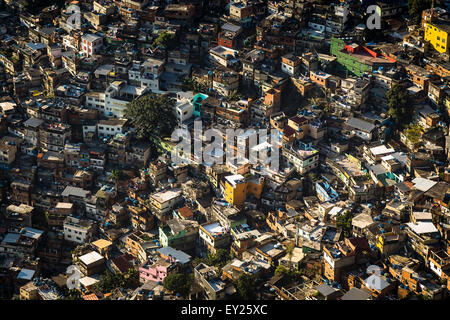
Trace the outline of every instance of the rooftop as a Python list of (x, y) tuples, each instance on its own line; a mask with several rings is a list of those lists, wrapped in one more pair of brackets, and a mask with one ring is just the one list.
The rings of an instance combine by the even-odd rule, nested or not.
[(95, 251), (91, 251), (91, 252), (86, 254), (79, 257), (79, 259), (83, 264), (87, 266), (94, 263), (104, 260), (104, 257)]
[(181, 194), (181, 190), (179, 189), (169, 189), (171, 190), (166, 190), (159, 192), (156, 193), (150, 196), (153, 199), (160, 203), (164, 203), (180, 196)]
[(436, 233), (439, 231), (438, 230), (432, 222), (419, 222), (415, 223), (411, 222), (405, 224), (415, 233), (420, 235), (421, 234), (425, 234)]
[(221, 222), (216, 222), (214, 223), (213, 223), (202, 225), (202, 228), (207, 231), (210, 235), (214, 237), (223, 235), (227, 233), (228, 233), (229, 229), (227, 226), (223, 226), (219, 223)]

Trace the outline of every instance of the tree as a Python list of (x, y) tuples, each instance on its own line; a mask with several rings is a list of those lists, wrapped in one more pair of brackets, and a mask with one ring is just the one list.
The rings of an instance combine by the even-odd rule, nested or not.
[(350, 211), (346, 211), (343, 215), (338, 216), (336, 219), (336, 225), (338, 228), (342, 228), (344, 236), (347, 237), (351, 236), (352, 226), (352, 219), (353, 217), (351, 212)]
[(170, 274), (165, 277), (163, 283), (164, 288), (169, 291), (173, 293), (178, 293), (182, 295), (182, 296), (186, 296), (189, 292), (191, 285), (191, 278), (182, 273), (178, 273), (176, 274)]
[(293, 270), (294, 269), (289, 269), (282, 265), (279, 265), (275, 270), (275, 275), (279, 276), (283, 275), (284, 276), (288, 279), (288, 281), (300, 280), (303, 273), (303, 271)]
[(414, 124), (410, 124), (406, 130), (405, 128), (405, 133), (409, 141), (415, 146), (421, 143), (422, 131), (423, 129), (421, 125), (417, 123), (412, 123)]
[(221, 268), (227, 264), (231, 259), (230, 255), (228, 251), (224, 249), (219, 249), (213, 254), (208, 254), (205, 263), (208, 265), (212, 265)]
[(193, 265), (194, 267), (201, 263), (203, 263), (210, 266), (214, 266), (218, 268), (218, 274), (221, 274), (221, 271), (224, 266), (232, 260), (232, 256), (230, 254), (228, 250), (223, 249), (219, 249), (214, 253), (209, 253), (206, 257), (202, 258), (196, 257), (193, 261)]
[(405, 87), (399, 85), (395, 85), (387, 91), (386, 96), (388, 103), (389, 108), (388, 113), (392, 118), (396, 126), (405, 125), (409, 124), (412, 118), (412, 114), (411, 110), (412, 104), (411, 98)]
[(229, 102), (241, 99), (243, 99), (244, 96), (236, 90), (233, 90), (229, 92), (229, 93), (225, 98), (226, 101)]
[(183, 91), (192, 91), (194, 94), (199, 93), (206, 93), (208, 88), (204, 85), (199, 83), (190, 77), (185, 77), (183, 80), (182, 87)]
[(151, 241), (152, 239), (148, 234), (144, 234), (141, 236), (141, 240), (142, 239), (145, 241)]
[(295, 247), (295, 243), (291, 242), (286, 247), (286, 254), (289, 260), (289, 268), (293, 267), (292, 266), (292, 260), (293, 252)]
[(408, 11), (410, 16), (412, 17), (415, 24), (420, 24), (422, 16), (422, 11), (431, 8), (432, 0), (408, 0)]
[(63, 287), (62, 292), (63, 290), (63, 295), (64, 297), (60, 300), (81, 300), (82, 298), (81, 292), (77, 289), (68, 289), (67, 287)]
[(255, 292), (256, 281), (254, 276), (249, 274), (244, 273), (237, 279), (236, 284), (236, 288), (239, 295), (243, 300), (255, 300), (256, 298), (256, 290)]
[(163, 48), (167, 50), (172, 50), (176, 48), (177, 44), (176, 35), (173, 33), (166, 32), (162, 32), (153, 42), (153, 44), (152, 44), (154, 48), (159, 47)]
[(326, 113), (328, 113), (330, 109), (330, 89), (325, 88), (321, 87), (320, 87), (325, 97), (325, 102), (323, 106), (323, 111)]
[(316, 106), (321, 106), (322, 104), (321, 99), (318, 97), (311, 97), (309, 100), (310, 104)]
[(276, 276), (280, 276), (286, 274), (288, 270), (286, 267), (280, 264), (280, 265), (277, 266), (274, 273)]
[(101, 275), (100, 280), (100, 281), (95, 284), (94, 287), (94, 291), (97, 293), (103, 293), (112, 292), (114, 289), (124, 287), (124, 280), (122, 275), (120, 274), (113, 274), (109, 271), (106, 271), (105, 273)]
[(147, 139), (153, 136), (163, 137), (170, 136), (178, 122), (173, 110), (175, 104), (174, 100), (166, 95), (147, 94), (127, 104), (125, 112), (125, 118), (129, 119), (135, 130), (138, 137)]
[(132, 288), (137, 287), (139, 284), (139, 273), (136, 269), (132, 268), (128, 268), (130, 269), (123, 275), (124, 277), (125, 283), (125, 287)]
[(113, 274), (108, 270), (100, 277), (100, 281), (94, 285), (94, 291), (98, 293), (100, 292), (103, 293), (111, 292), (118, 288), (136, 288), (139, 284), (139, 274), (137, 270), (130, 268), (125, 274), (119, 273)]
[(115, 186), (116, 194), (118, 193), (119, 187), (119, 182), (122, 178), (123, 180), (123, 172), (120, 170), (115, 169), (113, 170), (112, 171), (110, 177), (111, 180), (115, 182)]

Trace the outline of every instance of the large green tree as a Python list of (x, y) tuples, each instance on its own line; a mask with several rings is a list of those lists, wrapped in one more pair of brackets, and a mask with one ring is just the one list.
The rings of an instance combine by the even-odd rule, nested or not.
[(182, 296), (186, 296), (189, 292), (191, 285), (191, 278), (186, 275), (181, 273), (178, 273), (174, 274), (170, 274), (165, 277), (163, 283), (164, 288), (169, 291), (173, 293), (178, 293), (182, 295)]
[(123, 276), (120, 274), (113, 274), (107, 270), (100, 278), (100, 281), (95, 284), (94, 287), (94, 291), (97, 293), (107, 293), (112, 291), (117, 288), (121, 288), (124, 287), (125, 283)]
[(206, 260), (206, 264), (209, 265), (213, 265), (222, 268), (231, 260), (231, 257), (229, 251), (224, 249), (219, 249), (213, 254), (208, 254)]
[(256, 292), (255, 288), (256, 284), (256, 280), (254, 276), (249, 274), (244, 273), (237, 279), (236, 284), (236, 289), (240, 297), (244, 300), (252, 300), (256, 299)]
[(153, 42), (153, 48), (160, 47), (168, 50), (172, 50), (176, 48), (178, 42), (177, 41), (176, 35), (173, 33), (166, 32), (162, 32)]
[(408, 125), (411, 121), (412, 117), (412, 100), (410, 96), (405, 87), (397, 84), (393, 86), (387, 91), (386, 96), (389, 108), (388, 113), (392, 118), (396, 126), (404, 125)]
[(147, 139), (151, 136), (170, 136), (176, 125), (178, 123), (173, 110), (175, 101), (167, 95), (159, 95), (151, 93), (143, 96), (128, 103), (125, 112), (125, 118), (129, 119), (135, 130), (138, 137)]
[(112, 291), (118, 288), (136, 288), (139, 284), (139, 274), (137, 270), (131, 268), (125, 273), (119, 273), (113, 274), (108, 270), (100, 276), (100, 281), (94, 285), (94, 291), (97, 293), (107, 293)]
[(135, 269), (133, 268), (129, 268), (128, 270), (123, 276), (125, 284), (125, 287), (130, 288), (134, 288), (138, 286), (139, 286), (140, 280), (139, 272)]
[(423, 129), (420, 124), (416, 123), (411, 123), (404, 131), (404, 132), (411, 143), (416, 146), (420, 144), (422, 135), (422, 131)]
[(343, 233), (345, 237), (350, 237), (352, 233), (352, 220), (353, 216), (351, 212), (350, 211), (346, 211), (345, 213), (341, 215), (336, 218), (336, 225), (338, 228), (342, 228)]
[(300, 280), (303, 273), (303, 270), (296, 270), (289, 268), (286, 267), (282, 265), (280, 265), (276, 267), (275, 271), (275, 275), (279, 276), (281, 275), (285, 276), (288, 280), (289, 281), (296, 281)]

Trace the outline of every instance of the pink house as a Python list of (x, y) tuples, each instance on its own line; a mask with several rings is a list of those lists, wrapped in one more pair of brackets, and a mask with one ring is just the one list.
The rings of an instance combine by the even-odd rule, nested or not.
[(167, 274), (171, 272), (175, 265), (171, 262), (167, 260), (160, 258), (155, 262), (149, 261), (139, 268), (139, 271), (141, 280), (146, 281), (150, 280), (158, 282), (159, 281), (163, 281)]

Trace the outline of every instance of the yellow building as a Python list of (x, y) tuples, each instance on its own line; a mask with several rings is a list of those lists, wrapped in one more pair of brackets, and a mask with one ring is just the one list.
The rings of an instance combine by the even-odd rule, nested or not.
[(101, 255), (107, 256), (109, 250), (110, 250), (112, 243), (113, 242), (104, 239), (100, 239), (93, 242), (92, 243), (92, 244), (97, 250)]
[(430, 43), (438, 52), (442, 53), (446, 53), (448, 50), (448, 35), (450, 31), (450, 23), (443, 21), (437, 22), (428, 22), (424, 23), (425, 30), (424, 35), (424, 39)]
[(38, 300), (39, 298), (38, 290), (37, 288), (31, 280), (30, 282), (21, 287), (20, 288), (20, 299), (23, 300)]
[(377, 238), (375, 245), (380, 251), (383, 254), (387, 256), (389, 255), (397, 249), (399, 244), (400, 238), (395, 232), (385, 232), (387, 233), (380, 234)]
[(225, 200), (230, 203), (237, 206), (242, 206), (247, 197), (251, 195), (259, 199), (261, 195), (263, 187), (263, 178), (246, 178), (239, 174), (225, 177)]

